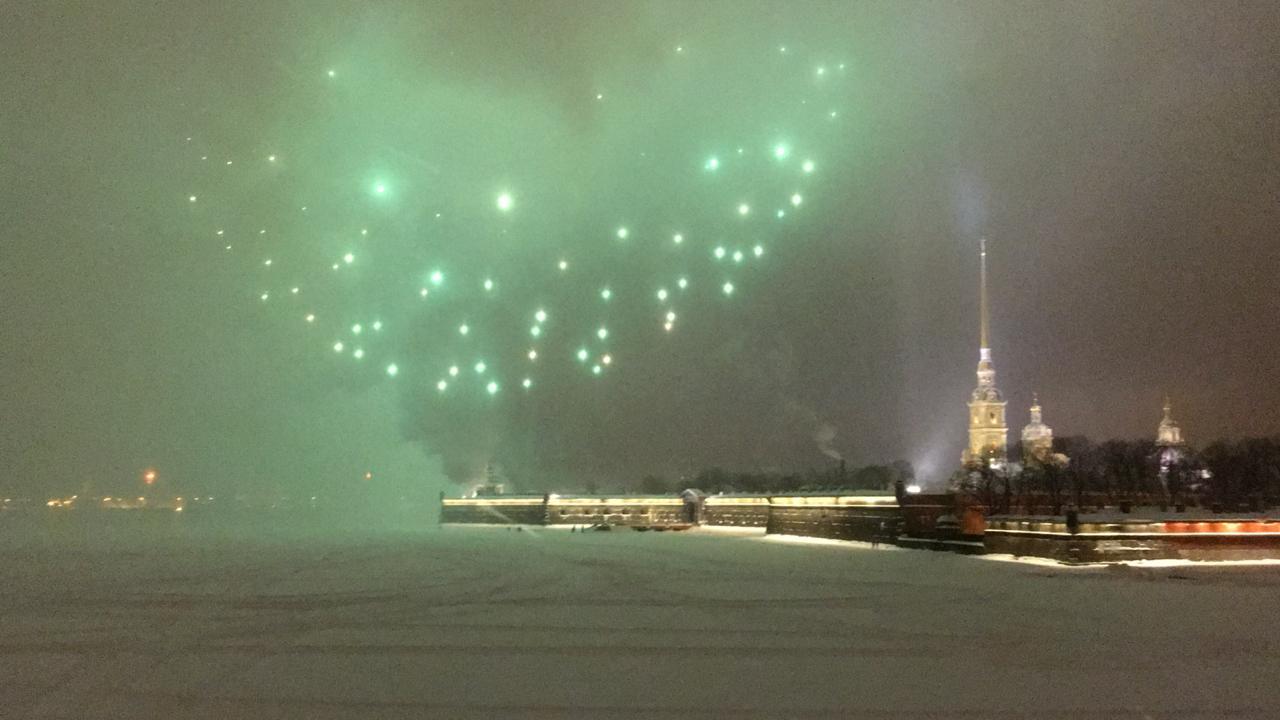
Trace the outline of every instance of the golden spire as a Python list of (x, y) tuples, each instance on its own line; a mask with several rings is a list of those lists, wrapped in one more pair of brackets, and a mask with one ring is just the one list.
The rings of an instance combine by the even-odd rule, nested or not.
[(989, 341), (988, 328), (989, 324), (988, 313), (987, 274), (986, 265), (986, 238), (981, 238), (980, 243), (980, 352), (983, 359), (989, 359)]

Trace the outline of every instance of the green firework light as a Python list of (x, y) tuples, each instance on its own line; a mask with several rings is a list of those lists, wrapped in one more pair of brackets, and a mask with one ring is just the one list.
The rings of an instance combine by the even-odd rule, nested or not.
[[(337, 122), (361, 142), (347, 145), (341, 132), (325, 136), (323, 112), (301, 134), (333, 141), (308, 145), (273, 138), (251, 157), (231, 157), (231, 150), (209, 152), (224, 175), (171, 192), (193, 219), (197, 236), (215, 240), (229, 262), (256, 266), (250, 297), (258, 297), (263, 313), (281, 311), (319, 332), (304, 341), (329, 348), (336, 367), (376, 376), (378, 368), (410, 385), (459, 396), (505, 385), (544, 392), (558, 385), (555, 367), (576, 360), (597, 375), (610, 368), (613, 356), (564, 345), (589, 336), (634, 360), (633, 345), (698, 341), (695, 332), (675, 340), (673, 301), (678, 300), (683, 326), (699, 314), (735, 312), (730, 305), (709, 300), (738, 294), (735, 284), (708, 274), (732, 270), (745, 289), (766, 286), (746, 279), (769, 271), (769, 264), (743, 262), (796, 245), (804, 194), (816, 192), (817, 169), (825, 149), (847, 140), (832, 121), (844, 116), (843, 73), (805, 61), (803, 50), (780, 53), (795, 61), (787, 83), (772, 77), (772, 91), (806, 100), (751, 118), (732, 134), (711, 126), (689, 129), (688, 144), (640, 149), (633, 166), (616, 168), (624, 176), (654, 171), (670, 191), (631, 195), (604, 181), (584, 184), (585, 213), (535, 166), (505, 161), (509, 148), (470, 147), (471, 157), (425, 152), (358, 156), (348, 147), (379, 147), (380, 137)], [(326, 89), (350, 92), (355, 70), (315, 69)], [(494, 362), (470, 365), (491, 384), (462, 382), (457, 362), (481, 352)], [(623, 93), (587, 97), (602, 108), (621, 106)], [(701, 56), (691, 46), (672, 44), (667, 50), (689, 60)], [(338, 119), (358, 116), (354, 106), (336, 109)], [(348, 189), (336, 196), (330, 186)], [(326, 171), (346, 167), (341, 176)]]

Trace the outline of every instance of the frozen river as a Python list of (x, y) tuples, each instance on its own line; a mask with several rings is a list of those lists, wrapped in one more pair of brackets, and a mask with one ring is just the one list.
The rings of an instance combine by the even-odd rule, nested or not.
[(713, 718), (1276, 717), (1280, 707), (1280, 571), (1273, 567), (1067, 569), (861, 545), (801, 543), (726, 532), (572, 534), (567, 531), (463, 527), (380, 534), (272, 534), (248, 540), (231, 533), (101, 531), (3, 536), (0, 716), (30, 718), (502, 718)]

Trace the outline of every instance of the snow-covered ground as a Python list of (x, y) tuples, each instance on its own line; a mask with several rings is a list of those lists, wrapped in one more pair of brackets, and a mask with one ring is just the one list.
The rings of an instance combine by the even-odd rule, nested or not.
[(43, 718), (562, 718), (870, 717), (891, 718), (1277, 717), (1280, 713), (1280, 569), (1275, 567), (1071, 568), (991, 562), (955, 555), (838, 543), (781, 542), (746, 531), (571, 533), (564, 529), (433, 528), (392, 533), (275, 533), (248, 538), (236, 533), (98, 531), (0, 535), (0, 717)]

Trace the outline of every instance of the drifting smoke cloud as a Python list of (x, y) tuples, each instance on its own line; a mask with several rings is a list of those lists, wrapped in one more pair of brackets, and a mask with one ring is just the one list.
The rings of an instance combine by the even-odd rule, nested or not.
[(814, 439), (822, 453), (838, 461), (843, 461), (843, 456), (831, 445), (837, 434), (837, 429), (832, 425), (828, 423), (821, 423), (814, 436)]

